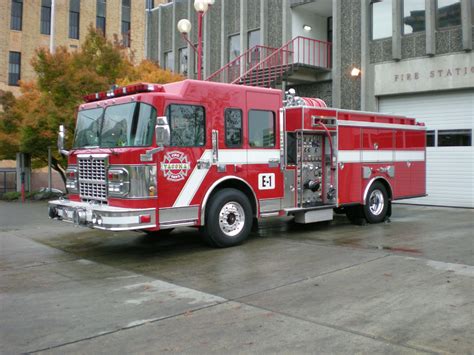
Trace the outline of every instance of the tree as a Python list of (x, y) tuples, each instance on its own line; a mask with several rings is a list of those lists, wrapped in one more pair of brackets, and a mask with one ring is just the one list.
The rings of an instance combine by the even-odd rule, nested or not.
[[(135, 66), (132, 62), (132, 54), (117, 43), (106, 39), (101, 33), (90, 26), (86, 40), (76, 52), (69, 52), (66, 47), (57, 47), (53, 55), (45, 48), (38, 48), (32, 64), (38, 78), (33, 82), (20, 82), (22, 96), (15, 98), (10, 92), (0, 92), (0, 104), (4, 108), (0, 114), (0, 159), (14, 159), (16, 151), (30, 154), (33, 161), (37, 167), (47, 165), (48, 147), (55, 147), (58, 127), (62, 123), (69, 132), (73, 132), (78, 105), (82, 102), (85, 95), (95, 92), (108, 90), (111, 85), (118, 83), (122, 85), (141, 81), (163, 83), (182, 80), (181, 76), (162, 69), (157, 64), (150, 61), (144, 61)], [(66, 159), (54, 150), (52, 161), (52, 168), (59, 172), (65, 182)], [(68, 134), (66, 145), (71, 146), (73, 134)]]

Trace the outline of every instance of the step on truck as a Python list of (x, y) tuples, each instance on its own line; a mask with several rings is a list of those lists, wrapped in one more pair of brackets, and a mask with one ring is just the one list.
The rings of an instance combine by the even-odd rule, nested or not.
[(332, 220), (335, 212), (344, 212), (353, 221), (382, 222), (391, 215), (391, 201), (422, 196), (426, 194), (426, 127), (412, 118), (385, 114), (328, 108), (321, 99), (296, 97), (291, 89), (287, 94), (279, 90), (191, 80), (168, 84), (135, 84), (89, 95), (79, 108), (72, 150), (64, 149), (64, 128), (60, 128), (58, 143), (59, 150), (69, 158), (66, 176), (67, 198), (49, 202), (49, 217), (97, 229), (114, 231), (135, 230), (150, 233), (164, 233), (178, 227), (198, 227), (206, 241), (213, 246), (226, 247), (239, 244), (247, 238), (254, 222), (261, 218), (292, 215), (296, 223), (309, 223)]

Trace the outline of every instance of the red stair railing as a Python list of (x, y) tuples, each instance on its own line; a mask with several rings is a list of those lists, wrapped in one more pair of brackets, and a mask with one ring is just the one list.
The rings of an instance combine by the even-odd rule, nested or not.
[(208, 77), (206, 80), (208, 81), (221, 82), (229, 83), (234, 81), (241, 76), (241, 74), (246, 72), (249, 68), (253, 67), (263, 59), (268, 57), (272, 53), (279, 49), (260, 45), (256, 45), (245, 52)]
[(292, 66), (299, 65), (318, 67), (327, 69), (331, 69), (331, 43), (322, 41), (299, 36), (291, 40), (275, 51), (271, 53), (261, 61), (251, 67), (240, 76), (234, 79), (231, 83), (236, 84), (241, 84), (265, 87), (271, 87), (273, 83), (281, 79)]

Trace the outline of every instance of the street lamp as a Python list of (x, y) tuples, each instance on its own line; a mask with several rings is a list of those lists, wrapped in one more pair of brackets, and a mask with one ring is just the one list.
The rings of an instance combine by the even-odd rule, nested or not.
[(178, 22), (177, 26), (178, 30), (182, 35), (184, 40), (190, 45), (197, 54), (198, 60), (198, 80), (202, 80), (202, 22), (204, 15), (208, 10), (215, 2), (215, 0), (194, 0), (194, 7), (198, 15), (198, 44), (197, 48), (188, 40), (187, 36), (191, 29), (191, 25), (190, 21), (186, 19), (182, 19)]

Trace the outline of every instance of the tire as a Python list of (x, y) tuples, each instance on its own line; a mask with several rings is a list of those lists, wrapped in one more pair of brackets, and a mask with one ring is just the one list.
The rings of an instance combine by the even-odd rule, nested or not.
[(368, 191), (363, 209), (365, 217), (369, 223), (379, 223), (384, 221), (387, 216), (387, 212), (389, 209), (389, 205), (390, 203), (386, 189), (382, 183), (376, 180), (371, 186)]
[(232, 188), (226, 188), (215, 193), (211, 198), (206, 209), (206, 216), (205, 225), (203, 229), (204, 238), (207, 243), (212, 246), (221, 248), (230, 247), (241, 244), (248, 236), (251, 230), (253, 221), (252, 210), (250, 203), (246, 195), (240, 191)]

